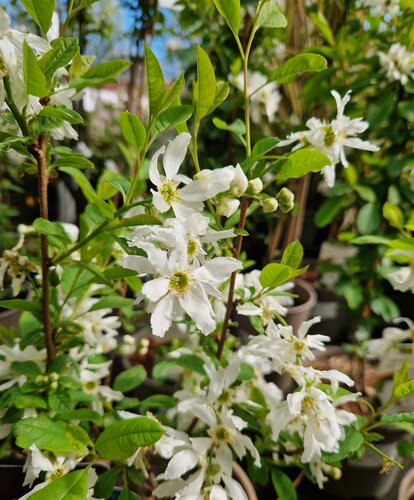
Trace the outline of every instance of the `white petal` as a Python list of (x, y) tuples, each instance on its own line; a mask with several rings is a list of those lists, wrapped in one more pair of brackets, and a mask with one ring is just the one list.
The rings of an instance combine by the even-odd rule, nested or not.
[(329, 166), (325, 166), (322, 171), (325, 181), (329, 187), (333, 187), (333, 186), (335, 182), (335, 168), (334, 164)]
[(216, 322), (213, 318), (213, 311), (211, 305), (205, 292), (200, 284), (196, 283), (189, 292), (182, 297), (179, 298), (180, 305), (189, 316), (195, 321), (196, 325), (201, 331), (202, 333), (207, 334), (211, 333), (216, 328)]
[(165, 151), (163, 159), (163, 164), (167, 179), (174, 179), (178, 172), (179, 168), (183, 162), (186, 155), (188, 146), (191, 140), (191, 135), (187, 133), (180, 133), (174, 140), (170, 142)]
[(222, 479), (225, 485), (229, 492), (231, 500), (248, 500), (248, 497), (239, 483), (233, 479), (227, 476), (223, 475)]
[(131, 255), (127, 256), (124, 256), (121, 261), (122, 267), (136, 271), (139, 274), (150, 274), (154, 272), (154, 268), (153, 267), (146, 257), (140, 256)]
[(228, 497), (225, 491), (221, 486), (215, 485), (211, 488), (211, 490), (209, 500), (228, 500)]
[(179, 453), (175, 454), (168, 464), (164, 474), (164, 479), (176, 479), (182, 476), (191, 470), (197, 465), (198, 461), (198, 456), (193, 450), (187, 449), (177, 452)]
[(201, 269), (203, 267), (206, 269), (213, 280), (218, 283), (221, 283), (230, 277), (233, 272), (242, 268), (242, 262), (234, 258), (228, 257), (217, 257), (208, 261), (200, 268), (193, 273), (195, 277), (197, 272), (202, 273)]
[(174, 298), (171, 294), (167, 294), (158, 302), (153, 311), (151, 317), (151, 321), (152, 333), (157, 336), (163, 337), (169, 329), (171, 325), (173, 310), (174, 302)]
[(145, 283), (142, 288), (142, 293), (151, 301), (155, 302), (161, 299), (168, 292), (169, 288), (169, 279), (165, 278), (158, 278)]
[(161, 184), (161, 180), (160, 175), (158, 169), (158, 162), (159, 156), (165, 152), (165, 146), (163, 146), (158, 150), (156, 151), (151, 160), (149, 168), (149, 176), (151, 181), (154, 185), (158, 186)]
[(151, 192), (153, 196), (153, 203), (156, 208), (159, 212), (164, 213), (168, 210), (169, 210), (170, 206), (158, 192), (151, 189)]

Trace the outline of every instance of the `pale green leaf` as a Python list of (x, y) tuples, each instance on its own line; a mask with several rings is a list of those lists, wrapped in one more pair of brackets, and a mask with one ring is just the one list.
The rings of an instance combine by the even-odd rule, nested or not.
[(46, 34), (50, 27), (54, 10), (55, 10), (55, 0), (20, 0), (23, 6), (33, 19), (37, 25), (41, 28), (43, 34)]
[(320, 151), (311, 149), (303, 149), (293, 152), (283, 164), (278, 175), (278, 180), (281, 182), (294, 178), (299, 178), (311, 172), (319, 172), (326, 166), (331, 165), (331, 161), (325, 154)]
[(327, 67), (327, 62), (325, 58), (317, 54), (305, 53), (307, 54), (300, 54), (289, 59), (269, 75), (268, 82), (275, 81), (279, 83), (286, 83), (291, 81), (298, 75), (307, 72), (319, 72), (325, 70)]
[(216, 7), (219, 12), (224, 19), (234, 35), (237, 39), (241, 23), (241, 13), (240, 0), (213, 0)]
[(127, 112), (121, 112), (120, 117), (120, 125), (123, 136), (130, 146), (132, 146), (135, 150), (139, 151), (143, 146), (145, 142), (146, 137), (146, 133), (145, 128), (138, 117), (134, 114)]
[(195, 119), (199, 121), (207, 115), (214, 102), (216, 90), (216, 81), (214, 69), (206, 52), (199, 46), (197, 46), (197, 80), (195, 84), (196, 89), (195, 96)]
[(40, 65), (34, 53), (28, 44), (24, 41), (23, 48), (23, 71), (26, 88), (28, 94), (39, 97), (43, 97), (48, 96), (50, 90), (46, 80), (46, 78), (40, 67)]

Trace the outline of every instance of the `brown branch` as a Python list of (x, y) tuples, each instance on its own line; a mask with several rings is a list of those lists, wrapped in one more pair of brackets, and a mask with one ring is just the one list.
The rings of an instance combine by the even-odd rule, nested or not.
[[(56, 354), (56, 349), (53, 338), (53, 334), (50, 311), (50, 296), (49, 273), (48, 238), (47, 234), (41, 234), (41, 264), (42, 286), (42, 312), (45, 341), (47, 353), (47, 366), (50, 366)], [(31, 152), (37, 161), (38, 171), (38, 181), (40, 205), (40, 216), (48, 221), (48, 177), (46, 155), (47, 145), (46, 136), (42, 135), (38, 137), (38, 142), (31, 147)]]
[[(233, 299), (237, 273), (239, 271), (234, 271), (231, 276), (230, 281), (226, 312), (220, 336), (218, 342), (219, 344), (217, 354), (217, 359), (221, 358), (222, 353), (227, 332), (228, 326), (234, 306)], [(244, 229), (246, 221), (247, 210), (249, 205), (248, 198), (242, 198), (241, 205), (240, 218), (239, 220), (238, 229)], [(234, 258), (239, 259), (241, 251), (243, 237), (240, 233), (237, 238), (235, 248), (233, 252)]]

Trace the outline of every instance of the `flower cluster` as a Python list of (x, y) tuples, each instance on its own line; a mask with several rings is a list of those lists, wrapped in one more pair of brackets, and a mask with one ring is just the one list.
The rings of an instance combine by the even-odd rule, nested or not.
[(390, 47), (387, 53), (383, 52), (378, 53), (379, 58), (382, 69), (385, 71), (387, 79), (391, 82), (398, 81), (403, 85), (405, 85), (414, 78), (414, 53), (404, 46), (399, 43), (393, 43)]

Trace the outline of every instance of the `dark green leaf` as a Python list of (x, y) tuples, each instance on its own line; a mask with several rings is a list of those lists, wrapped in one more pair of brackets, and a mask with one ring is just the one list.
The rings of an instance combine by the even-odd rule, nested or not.
[(55, 9), (55, 0), (20, 0), (26, 10), (41, 29), (45, 36), (51, 25), (53, 13)]
[(36, 492), (30, 496), (30, 500), (77, 500), (86, 499), (88, 494), (88, 479), (86, 470), (80, 470), (68, 473), (50, 483), (39, 491)]
[(134, 389), (144, 382), (147, 377), (146, 369), (142, 366), (138, 365), (125, 370), (118, 375), (115, 379), (113, 386), (115, 390), (125, 393), (130, 391)]
[(272, 482), (276, 492), (280, 500), (297, 500), (297, 493), (295, 488), (290, 478), (280, 469), (275, 468), (271, 470)]
[(291, 81), (299, 74), (307, 72), (319, 72), (325, 70), (327, 67), (327, 62), (325, 58), (317, 54), (305, 53), (307, 54), (300, 54), (289, 59), (273, 72), (270, 75), (268, 81), (275, 81), (279, 83), (287, 83)]

